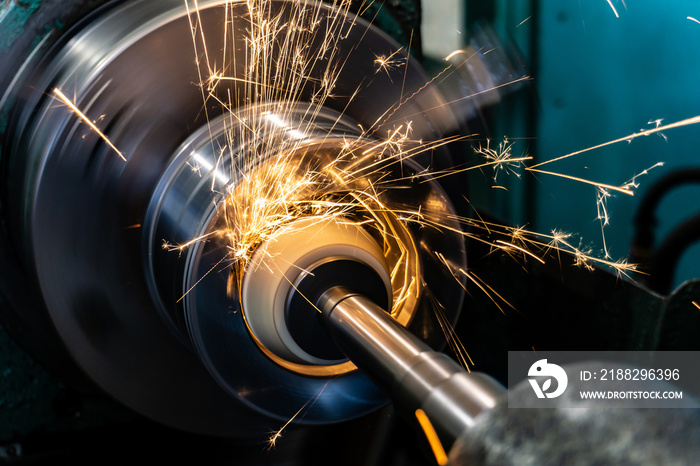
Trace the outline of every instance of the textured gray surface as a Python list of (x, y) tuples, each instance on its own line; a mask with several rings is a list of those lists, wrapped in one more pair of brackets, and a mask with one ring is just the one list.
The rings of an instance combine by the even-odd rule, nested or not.
[[(496, 407), (480, 416), (476, 426), (470, 430), (456, 443), (451, 452), (450, 465), (621, 465), (696, 465), (700, 454), (700, 404), (697, 408), (675, 409), (638, 408), (602, 408), (593, 401), (582, 401), (579, 408), (525, 409), (511, 409), (505, 399)], [(511, 390), (510, 397), (532, 398), (532, 389), (526, 380)], [(562, 401), (573, 402), (565, 398), (577, 393), (575, 381), (561, 397)], [(625, 388), (611, 385), (610, 390)]]

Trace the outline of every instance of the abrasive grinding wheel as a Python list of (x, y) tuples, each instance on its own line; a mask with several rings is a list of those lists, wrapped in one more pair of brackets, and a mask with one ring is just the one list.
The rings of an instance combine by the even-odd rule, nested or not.
[[(248, 323), (238, 292), (231, 293), (230, 242), (214, 233), (226, 224), (226, 203), (283, 152), (294, 154), (311, 164), (337, 156), (350, 139), (377, 159), (394, 155), (376, 149), (393, 131), (411, 126), (414, 141), (435, 141), (457, 130), (458, 124), (415, 61), (403, 60), (397, 68), (377, 70), (376, 57), (403, 56), (402, 48), (375, 27), (327, 5), (287, 1), (264, 1), (266, 17), (276, 18), (277, 37), (257, 59), (272, 67), (283, 62), (285, 38), (294, 33), (305, 48), (306, 65), (302, 81), (291, 70), (272, 83), (250, 83), (251, 31), (261, 24), (244, 2), (202, 1), (196, 6), (178, 0), (113, 2), (94, 12), (65, 34), (48, 50), (39, 47), (27, 59), (2, 100), (10, 116), (3, 143), (3, 215), (27, 276), (38, 283), (48, 315), (76, 365), (103, 390), (138, 413), (168, 425), (198, 433), (258, 438), (295, 414), (309, 399), (317, 399), (299, 422), (313, 424), (342, 421), (368, 413), (388, 401), (364, 375), (337, 358), (322, 362), (302, 357), (297, 350), (273, 357)], [(460, 309), (464, 289), (440, 264), (447, 260), (459, 267), (465, 263), (463, 241), (455, 220), (452, 233), (402, 223), (398, 215), (385, 217), (412, 249), (404, 259), (420, 265), (408, 272), (414, 298), (403, 322), (423, 338), (439, 346), (444, 340), (432, 310), (438, 302), (452, 322)], [(445, 223), (454, 213), (450, 199), (438, 183), (421, 174), (427, 168), (438, 170), (453, 165), (445, 145), (399, 164), (389, 164), (366, 179), (401, 178), (403, 189), (389, 189), (377, 194), (382, 205), (439, 216)], [(250, 118), (278, 127), (266, 143), (237, 145), (230, 135), (248, 135)], [(409, 284), (396, 282), (387, 263), (376, 268), (392, 299)], [(387, 250), (370, 228), (357, 248)], [(332, 92), (322, 93), (329, 67), (335, 70)], [(163, 243), (176, 246), (206, 237), (179, 251), (163, 249)], [(332, 50), (325, 47), (328, 29), (336, 33)], [(210, 87), (212, 76), (226, 76)]]

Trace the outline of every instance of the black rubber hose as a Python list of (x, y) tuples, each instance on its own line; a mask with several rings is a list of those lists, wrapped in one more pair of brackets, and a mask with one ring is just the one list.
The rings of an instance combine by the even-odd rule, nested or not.
[(687, 220), (673, 230), (656, 250), (651, 258), (651, 268), (648, 280), (648, 287), (655, 292), (665, 295), (670, 293), (674, 278), (677, 266), (684, 252), (693, 244), (700, 241), (700, 213)]
[(700, 168), (688, 168), (675, 171), (667, 175), (653, 185), (642, 198), (634, 220), (635, 234), (631, 244), (630, 255), (631, 261), (644, 265), (649, 265), (652, 259), (655, 236), (654, 231), (657, 225), (656, 211), (663, 198), (671, 191), (684, 185), (693, 184), (700, 184)]

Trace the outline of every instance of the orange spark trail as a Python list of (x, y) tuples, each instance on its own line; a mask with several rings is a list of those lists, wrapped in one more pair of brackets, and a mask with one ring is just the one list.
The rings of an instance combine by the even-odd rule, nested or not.
[(632, 140), (642, 136), (647, 136), (660, 133), (667, 130), (700, 123), (700, 115), (695, 117), (690, 118), (666, 125), (660, 126), (639, 132), (594, 146), (567, 154), (526, 168), (526, 170), (535, 171), (534, 169), (540, 166), (558, 161), (601, 148), (622, 142), (629, 142)]
[(538, 261), (543, 264), (545, 264), (545, 261), (526, 249), (515, 245), (511, 243), (506, 242), (502, 240), (496, 240), (496, 243), (502, 245), (507, 251), (507, 248), (511, 248), (519, 251), (526, 255), (530, 256), (537, 260)]
[(79, 108), (75, 105), (60, 89), (56, 88), (53, 91), (60, 99), (94, 131), (118, 154), (120, 158), (126, 161), (125, 157), (107, 137)]
[(517, 28), (521, 26), (526, 22), (532, 18), (532, 15), (528, 17), (519, 23), (516, 27)]
[(308, 400), (283, 426), (271, 435), (267, 442), (267, 450), (269, 451), (276, 447), (277, 440), (281, 438), (282, 434), (285, 430), (306, 408), (314, 405), (328, 385), (328, 382), (326, 382), (315, 397)]
[[(556, 176), (587, 184), (590, 184), (600, 188), (607, 189), (619, 192), (624, 194), (631, 195), (635, 194), (630, 189), (596, 182), (573, 176), (564, 174), (536, 169), (533, 167), (526, 167), (525, 169), (532, 172), (555, 176)], [(538, 166), (543, 164), (539, 164)]]
[(435, 430), (432, 424), (425, 413), (421, 408), (415, 411), (415, 415), (419, 423), (425, 434), (431, 448), (432, 449), (438, 465), (443, 466), (447, 464), (448, 460), (447, 455), (442, 444), (439, 439)]

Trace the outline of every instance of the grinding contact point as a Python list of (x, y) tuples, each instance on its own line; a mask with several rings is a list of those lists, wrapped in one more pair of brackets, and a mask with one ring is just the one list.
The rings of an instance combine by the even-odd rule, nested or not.
[(315, 303), (324, 291), (337, 285), (371, 296), (386, 309), (391, 309), (392, 293), (390, 273), (381, 247), (361, 226), (343, 218), (305, 217), (282, 227), (256, 251), (244, 276), (241, 293), (243, 311), (250, 331), (262, 346), (280, 358), (291, 362), (312, 365), (328, 365), (342, 363), (346, 358), (328, 338), (319, 319), (320, 313)]

